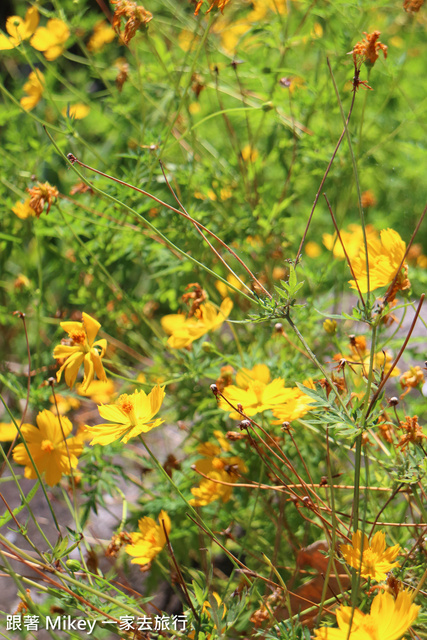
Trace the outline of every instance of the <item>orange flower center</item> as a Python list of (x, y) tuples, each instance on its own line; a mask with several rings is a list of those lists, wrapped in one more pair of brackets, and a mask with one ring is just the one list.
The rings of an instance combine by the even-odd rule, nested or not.
[(132, 400), (128, 394), (123, 394), (119, 397), (118, 402), (118, 404), (121, 409), (124, 413), (129, 414), (133, 411), (134, 407)]
[(75, 344), (84, 344), (86, 341), (86, 333), (82, 330), (78, 330), (70, 333), (70, 337)]
[(377, 640), (378, 636), (378, 629), (377, 625), (368, 619), (365, 618), (362, 623), (361, 630), (362, 630), (368, 634), (372, 640)]
[(55, 448), (53, 444), (50, 440), (43, 440), (41, 444), (41, 449), (42, 451), (47, 453), (51, 453)]

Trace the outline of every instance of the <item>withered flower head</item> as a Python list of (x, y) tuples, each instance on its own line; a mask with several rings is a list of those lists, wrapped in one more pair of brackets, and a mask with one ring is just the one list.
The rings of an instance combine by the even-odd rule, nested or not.
[(363, 32), (366, 37), (355, 45), (352, 52), (351, 51), (355, 67), (360, 69), (362, 62), (364, 62), (373, 65), (379, 56), (379, 50), (382, 50), (385, 58), (387, 57), (387, 46), (381, 43), (378, 39), (381, 33), (382, 32), (376, 30), (372, 33)]
[[(231, 0), (212, 0), (211, 4), (209, 8), (205, 13), (209, 13), (212, 9), (217, 8), (223, 13), (224, 8), (228, 3)], [(194, 15), (198, 15), (200, 9), (203, 3), (203, 0), (198, 0), (194, 14)]]
[(361, 195), (361, 203), (363, 208), (366, 208), (371, 207), (376, 205), (377, 201), (377, 200), (373, 191), (369, 189), (369, 190), (364, 191)]
[(412, 417), (406, 416), (406, 421), (400, 421), (400, 427), (405, 433), (401, 437), (397, 447), (400, 447), (402, 451), (406, 449), (409, 443), (410, 442), (421, 445), (423, 439), (427, 437), (423, 432), (423, 428), (418, 424), (418, 416), (414, 416)]
[(424, 3), (424, 0), (404, 0), (403, 5), (404, 10), (407, 12), (419, 12)]
[(189, 311), (187, 317), (190, 318), (196, 314), (199, 309), (201, 304), (207, 299), (206, 291), (202, 288), (200, 284), (196, 282), (197, 283), (191, 283), (186, 286), (187, 293), (183, 294), (182, 298), (183, 302), (189, 306)]
[(118, 70), (118, 75), (116, 76), (115, 83), (118, 90), (121, 93), (123, 86), (127, 79), (129, 74), (129, 65), (125, 58), (121, 57), (115, 61), (115, 66)]
[(30, 200), (29, 205), (35, 212), (38, 219), (43, 211), (46, 202), (47, 206), (46, 214), (49, 213), (54, 198), (58, 197), (59, 193), (56, 187), (52, 186), (47, 182), (43, 183), (38, 182), (36, 186), (28, 189), (27, 190), (31, 197)]
[(119, 534), (114, 534), (108, 547), (105, 553), (106, 557), (116, 557), (121, 548), (126, 544), (129, 544), (131, 541), (131, 537), (128, 533), (124, 532), (120, 532)]
[[(121, 37), (124, 43), (128, 44), (135, 35), (136, 32), (141, 25), (147, 25), (152, 19), (154, 16), (141, 5), (137, 5), (136, 1), (126, 0), (111, 0), (112, 4), (116, 5), (116, 7), (113, 18), (112, 25), (115, 30)], [(127, 19), (123, 33), (121, 33), (121, 18), (123, 17)]]

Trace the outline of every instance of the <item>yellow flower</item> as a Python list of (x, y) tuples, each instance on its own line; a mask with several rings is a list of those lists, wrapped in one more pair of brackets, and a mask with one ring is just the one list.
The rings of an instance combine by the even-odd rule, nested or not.
[(39, 20), (39, 14), (36, 7), (30, 7), (27, 11), (24, 20), (18, 16), (11, 16), (6, 19), (6, 29), (10, 37), (9, 38), (4, 34), (0, 32), (0, 50), (7, 50), (12, 49), (19, 45), (22, 41), (31, 37), (31, 36), (37, 28)]
[(65, 107), (61, 110), (61, 114), (65, 117), (69, 117), (73, 119), (83, 119), (89, 114), (90, 110), (89, 106), (82, 103), (76, 103), (76, 104)]
[(27, 218), (36, 216), (36, 212), (30, 205), (30, 197), (23, 202), (18, 201), (12, 209), (13, 213), (18, 217), (22, 219), (26, 219)]
[[(348, 231), (344, 230), (340, 230), (340, 236), (345, 247), (348, 256), (353, 266), (353, 259), (359, 255), (361, 246), (362, 246), (364, 241), (363, 236), (363, 230), (361, 226), (356, 224), (350, 224), (348, 227)], [(335, 258), (343, 260), (345, 259), (345, 254), (343, 250), (342, 245), (337, 236), (337, 234), (328, 234), (324, 233), (322, 237), (323, 243), (327, 249), (332, 251)], [(365, 229), (366, 233), (367, 241), (372, 240), (378, 240), (378, 234), (372, 225), (366, 225)]]
[(222, 301), (219, 312), (218, 312), (213, 304), (209, 303), (201, 304), (194, 317), (187, 318), (182, 314), (172, 314), (165, 316), (161, 319), (161, 323), (164, 330), (170, 337), (167, 343), (170, 347), (179, 349), (187, 347), (193, 342), (210, 331), (214, 331), (220, 327), (228, 316), (231, 311), (233, 304), (230, 298), (226, 298)]
[[(77, 468), (78, 458), (82, 452), (82, 440), (78, 437), (65, 438), (72, 432), (72, 424), (65, 416), (59, 421), (58, 417), (48, 410), (44, 410), (37, 415), (37, 428), (29, 424), (22, 425), (21, 431), (36, 466), (40, 474), (45, 473), (45, 480), (49, 486), (54, 486), (59, 482), (63, 474), (70, 475), (71, 469)], [(37, 475), (23, 442), (13, 450), (13, 459), (19, 464), (25, 465), (25, 478), (36, 479)]]
[(156, 524), (154, 518), (146, 517), (141, 518), (138, 523), (139, 531), (130, 533), (131, 540), (131, 544), (127, 545), (125, 549), (126, 553), (133, 557), (131, 563), (144, 565), (150, 563), (163, 549), (167, 541), (164, 528), (169, 536), (171, 529), (171, 522), (167, 513), (162, 509), (158, 519), (160, 524)]
[(1, 422), (0, 425), (0, 442), (6, 442), (13, 441), (18, 434), (19, 433), (16, 427), (13, 422), (9, 423), (5, 423)]
[(228, 484), (237, 482), (238, 472), (246, 472), (247, 468), (243, 461), (238, 457), (221, 458), (214, 456), (201, 459), (196, 462), (195, 468), (210, 479), (203, 478), (199, 486), (191, 489), (191, 493), (196, 497), (189, 500), (189, 503), (193, 506), (204, 506), (216, 500), (220, 500), (224, 503), (228, 502), (231, 497), (233, 487)]
[(21, 98), (20, 103), (24, 109), (29, 111), (34, 108), (41, 98), (44, 90), (44, 75), (38, 69), (35, 71), (31, 71), (28, 77), (28, 81), (24, 84), (23, 89), (28, 95)]
[[(225, 298), (231, 293), (235, 291), (229, 287), (222, 281), (216, 281), (215, 286), (218, 291), (223, 298)], [(236, 289), (240, 290), (244, 287), (238, 279), (233, 275), (233, 274), (229, 273), (226, 278), (228, 283), (236, 288)]]
[(19, 274), (15, 280), (14, 281), (13, 285), (15, 289), (20, 290), (24, 288), (29, 288), (31, 284), (31, 282), (28, 278), (28, 277), (23, 274)]
[(309, 258), (316, 258), (320, 255), (322, 251), (320, 246), (317, 242), (311, 241), (309, 241), (305, 246), (305, 252)]
[(113, 41), (116, 35), (114, 30), (105, 20), (101, 20), (95, 24), (92, 35), (87, 43), (87, 47), (89, 51), (96, 52), (101, 50), (105, 44), (107, 44)]
[(85, 392), (94, 378), (95, 373), (100, 380), (106, 381), (107, 379), (101, 360), (106, 351), (107, 345), (107, 341), (103, 339), (93, 342), (101, 325), (94, 318), (83, 312), (82, 317), (83, 322), (68, 321), (59, 324), (68, 334), (72, 342), (72, 345), (65, 344), (57, 345), (54, 350), (53, 357), (57, 359), (66, 359), (57, 373), (57, 381), (60, 381), (62, 373), (65, 369), (65, 380), (67, 385), (72, 388), (75, 382), (81, 364), (84, 363), (84, 377), (81, 389)]
[(330, 335), (334, 335), (336, 332), (337, 328), (337, 324), (336, 320), (326, 319), (323, 323), (323, 327), (326, 333)]
[(132, 395), (122, 394), (115, 405), (102, 405), (98, 407), (99, 415), (113, 424), (102, 424), (90, 427), (90, 432), (94, 436), (90, 444), (96, 444), (107, 445), (118, 439), (125, 443), (130, 439), (140, 434), (145, 433), (162, 424), (163, 420), (159, 418), (155, 420), (152, 419), (158, 412), (165, 396), (164, 388), (156, 385), (147, 396), (143, 390), (135, 391)]
[(30, 42), (31, 45), (37, 50), (43, 52), (46, 59), (50, 61), (54, 60), (61, 55), (64, 50), (64, 44), (70, 35), (70, 31), (67, 25), (59, 19), (54, 18), (49, 20), (48, 21), (46, 27), (39, 27), (35, 32)]
[[(229, 385), (224, 389), (223, 394), (234, 406), (241, 404), (243, 408), (243, 412), (250, 417), (267, 410), (275, 408), (279, 405), (283, 405), (295, 397), (294, 390), (285, 388), (285, 382), (282, 378), (278, 378), (271, 381), (270, 371), (266, 365), (255, 365), (251, 370), (244, 368), (236, 375), (236, 381), (237, 385)], [(232, 409), (228, 403), (222, 398), (219, 404), (220, 408), (230, 412), (230, 417), (237, 420), (241, 419), (241, 415)]]
[(186, 52), (195, 49), (200, 40), (200, 38), (191, 31), (183, 29), (178, 36), (178, 42), (179, 46), (182, 50)]
[(84, 391), (81, 384), (77, 385), (76, 390), (79, 395), (90, 398), (94, 403), (99, 404), (106, 404), (111, 401), (115, 393), (115, 386), (112, 380), (103, 381), (93, 380), (90, 384), (88, 388)]
[(254, 149), (249, 144), (244, 147), (243, 147), (241, 151), (241, 155), (243, 159), (246, 163), (248, 161), (252, 162), (255, 162), (259, 155), (258, 150)]
[[(60, 416), (64, 415), (70, 411), (79, 408), (80, 404), (79, 400), (71, 396), (63, 396), (58, 394), (54, 397), (52, 394), (49, 398), (51, 405), (50, 409), (55, 416), (59, 412)], [(56, 399), (56, 405), (55, 402), (55, 397)]]
[[(380, 232), (381, 239), (368, 238), (369, 285), (371, 291), (381, 287), (386, 286), (391, 283), (395, 276), (403, 258), (406, 250), (406, 245), (397, 232), (391, 229), (387, 229)], [(362, 243), (359, 253), (352, 263), (353, 272), (362, 293), (367, 293), (367, 279), (365, 250)], [(355, 279), (348, 282), (353, 289), (357, 289)], [(406, 278), (403, 275), (402, 287), (406, 287), (405, 282)]]
[(373, 600), (369, 614), (365, 615), (359, 609), (355, 609), (350, 632), (350, 622), (352, 618), (352, 607), (341, 605), (336, 614), (339, 629), (328, 628), (324, 627), (315, 631), (314, 640), (398, 640), (409, 628), (417, 618), (420, 607), (413, 604), (411, 591), (403, 590), (398, 594), (396, 601), (389, 592), (379, 593)]
[[(381, 581), (385, 579), (388, 572), (395, 567), (400, 566), (398, 562), (393, 562), (399, 553), (401, 547), (397, 544), (386, 549), (385, 535), (383, 531), (378, 531), (373, 537), (370, 544), (366, 535), (359, 530), (352, 535), (352, 545), (341, 545), (340, 550), (347, 564), (359, 571), (361, 576), (367, 578), (371, 578), (377, 581)], [(363, 552), (361, 551), (362, 545), (363, 541)]]
[(415, 388), (421, 384), (424, 380), (424, 372), (421, 367), (417, 365), (404, 372), (400, 379), (400, 383), (403, 389), (407, 388), (403, 395), (405, 395), (409, 392), (411, 388)]
[(313, 400), (309, 396), (305, 394), (297, 387), (294, 388), (286, 389), (286, 391), (291, 393), (285, 403), (273, 408), (273, 415), (279, 420), (272, 423), (275, 424), (286, 422), (291, 422), (302, 417), (312, 409)]

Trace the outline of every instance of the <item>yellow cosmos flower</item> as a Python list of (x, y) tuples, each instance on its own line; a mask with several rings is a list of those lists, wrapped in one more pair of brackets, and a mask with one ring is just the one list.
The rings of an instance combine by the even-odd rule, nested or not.
[[(368, 241), (369, 285), (371, 291), (389, 285), (396, 275), (406, 250), (406, 245), (397, 232), (392, 229), (387, 229), (380, 232), (381, 239), (370, 237)], [(366, 256), (363, 243), (357, 256), (352, 262), (353, 272), (360, 290), (362, 293), (366, 293), (368, 289), (367, 281), (366, 262)], [(353, 289), (357, 289), (355, 279), (348, 282)]]
[(24, 40), (30, 38), (37, 28), (39, 21), (39, 14), (37, 8), (31, 7), (27, 10), (24, 21), (20, 16), (11, 16), (6, 19), (6, 30), (10, 37), (8, 37), (4, 34), (0, 32), (0, 50), (9, 50), (15, 48)]
[(244, 147), (243, 147), (241, 151), (241, 155), (244, 161), (246, 162), (251, 161), (249, 162), (254, 162), (258, 159), (259, 154), (257, 150), (252, 148), (249, 144)]
[(223, 483), (236, 483), (238, 476), (238, 472), (246, 472), (247, 468), (243, 461), (238, 457), (221, 458), (216, 456), (198, 460), (195, 465), (197, 470), (208, 477), (209, 479), (203, 478), (199, 486), (191, 489), (191, 493), (196, 496), (188, 501), (192, 506), (204, 506), (220, 499), (224, 503), (228, 502), (231, 497), (233, 487)]
[(72, 388), (75, 382), (80, 366), (83, 362), (84, 366), (84, 377), (81, 389), (86, 391), (94, 378), (95, 373), (100, 380), (106, 381), (107, 379), (101, 360), (106, 351), (107, 346), (107, 342), (104, 338), (95, 342), (94, 341), (101, 325), (93, 318), (84, 312), (82, 315), (82, 322), (76, 322), (72, 321), (59, 323), (60, 325), (68, 334), (73, 344), (62, 344), (56, 346), (53, 353), (53, 357), (57, 359), (66, 359), (57, 373), (57, 381), (60, 381), (63, 371), (65, 371), (65, 380), (67, 385)]
[[(302, 417), (312, 409), (312, 405), (314, 401), (297, 387), (287, 389), (285, 390), (291, 393), (285, 403), (273, 408), (273, 414), (278, 420), (272, 422), (275, 424), (296, 420)], [(310, 385), (310, 387), (314, 389), (314, 385)]]
[(13, 422), (6, 423), (0, 422), (0, 442), (12, 442), (19, 433), (16, 427)]
[[(70, 410), (75, 410), (80, 407), (80, 401), (77, 399), (70, 396), (63, 396), (58, 394), (54, 397), (52, 394), (49, 398), (49, 402), (51, 403), (50, 411), (55, 415), (57, 415), (58, 411), (61, 416), (67, 414)], [(54, 402), (56, 398), (56, 403)]]
[[(394, 567), (400, 566), (398, 562), (393, 562), (399, 553), (400, 547), (398, 544), (386, 549), (385, 534), (381, 531), (376, 532), (369, 544), (368, 537), (359, 530), (352, 535), (352, 545), (341, 545), (340, 550), (347, 564), (359, 571), (361, 576), (367, 578), (371, 578), (377, 581), (385, 580), (387, 573)], [(361, 550), (363, 541), (363, 551)]]
[(119, 439), (126, 444), (130, 438), (147, 432), (163, 423), (163, 419), (152, 420), (158, 412), (165, 396), (164, 387), (157, 386), (147, 395), (143, 390), (135, 391), (132, 395), (122, 394), (115, 405), (102, 405), (98, 407), (99, 415), (113, 424), (102, 424), (90, 427), (90, 433), (94, 436), (90, 444), (96, 444), (107, 445)]
[(190, 318), (186, 318), (184, 314), (172, 314), (165, 316), (161, 319), (161, 323), (165, 332), (170, 335), (167, 344), (172, 348), (178, 349), (187, 347), (194, 341), (209, 332), (218, 329), (223, 323), (231, 311), (233, 304), (230, 298), (225, 298), (221, 304), (219, 312), (216, 309), (214, 305), (208, 302), (201, 305), (194, 316)]
[[(210, 620), (213, 617), (211, 613), (212, 607), (212, 596), (215, 600), (217, 605), (218, 613), (220, 616), (221, 620), (223, 620), (227, 612), (227, 608), (225, 604), (217, 592), (213, 591), (211, 597), (211, 601), (207, 600), (204, 601), (201, 613), (203, 615), (207, 615)], [(188, 635), (189, 640), (195, 640), (195, 632), (193, 629)], [(212, 636), (208, 633), (206, 636), (206, 640), (210, 640)], [(221, 634), (225, 634), (226, 627), (221, 629)], [(217, 629), (216, 623), (214, 624), (212, 629)]]
[(310, 241), (306, 243), (305, 248), (305, 252), (308, 257), (312, 258), (316, 258), (321, 254), (322, 250), (320, 246), (317, 242), (311, 241)]
[(411, 591), (403, 590), (398, 594), (396, 601), (389, 592), (379, 593), (373, 600), (369, 614), (365, 615), (359, 609), (355, 609), (350, 632), (350, 623), (352, 616), (352, 607), (341, 605), (336, 614), (339, 629), (324, 627), (315, 631), (314, 640), (399, 640), (417, 618), (420, 607), (413, 604)]
[(83, 119), (89, 114), (90, 110), (89, 106), (82, 103), (76, 103), (76, 104), (65, 107), (61, 110), (61, 114), (65, 117), (69, 117), (73, 119)]
[(171, 522), (167, 513), (162, 509), (158, 517), (159, 523), (158, 525), (152, 517), (143, 517), (138, 521), (139, 531), (130, 533), (131, 543), (125, 547), (126, 553), (133, 557), (131, 563), (143, 565), (150, 563), (163, 549), (167, 541), (164, 529), (165, 527), (168, 537), (171, 530)]
[[(271, 381), (270, 371), (267, 366), (263, 365), (255, 365), (251, 370), (244, 368), (236, 375), (236, 381), (237, 385), (229, 385), (224, 388), (223, 395), (235, 406), (242, 404), (244, 413), (249, 417), (284, 404), (293, 398), (294, 394), (293, 390), (285, 388), (285, 382), (282, 378), (278, 378)], [(241, 415), (232, 409), (228, 403), (222, 398), (219, 404), (220, 408), (230, 412), (230, 418), (241, 420)]]
[[(344, 230), (340, 230), (340, 235), (348, 256), (353, 266), (353, 260), (359, 255), (361, 247), (364, 243), (363, 230), (361, 226), (357, 224), (350, 224), (348, 227), (348, 231)], [(322, 237), (323, 243), (328, 250), (333, 251), (334, 257), (341, 260), (345, 260), (345, 254), (343, 250), (342, 245), (336, 234), (329, 234), (325, 233)], [(367, 224), (365, 228), (367, 241), (372, 240), (378, 241), (379, 237), (377, 232), (372, 225)]]
[[(218, 280), (215, 284), (216, 288), (222, 297), (225, 298), (230, 295), (234, 291), (223, 282)], [(239, 280), (231, 273), (227, 275), (227, 282), (239, 290), (242, 290), (243, 286)]]
[(27, 95), (20, 99), (20, 103), (23, 108), (28, 111), (32, 110), (41, 99), (44, 89), (44, 75), (37, 69), (29, 74), (27, 82), (24, 84), (23, 89)]
[[(49, 486), (54, 486), (59, 482), (63, 474), (70, 475), (71, 469), (77, 468), (78, 458), (82, 452), (82, 440), (78, 437), (65, 438), (72, 432), (72, 424), (66, 417), (62, 417), (60, 423), (57, 416), (48, 410), (44, 410), (38, 414), (36, 421), (38, 428), (30, 424), (22, 424), (21, 431), (36, 466), (40, 474), (45, 473), (45, 480)], [(22, 442), (13, 450), (13, 459), (19, 464), (25, 465), (25, 478), (37, 479), (36, 471), (32, 464), (25, 446)]]
[(18, 217), (22, 219), (26, 219), (27, 218), (36, 216), (36, 212), (30, 205), (31, 198), (27, 198), (24, 202), (18, 201), (12, 209), (13, 213)]
[(46, 27), (39, 27), (35, 32), (29, 43), (37, 50), (43, 52), (46, 59), (50, 61), (54, 60), (60, 56), (64, 50), (64, 44), (70, 35), (70, 31), (67, 25), (59, 19), (55, 18), (48, 20)]
[(104, 382), (96, 380), (93, 380), (90, 384), (88, 388), (84, 391), (81, 384), (77, 385), (76, 390), (79, 395), (90, 398), (94, 403), (98, 404), (105, 404), (109, 403), (112, 399), (116, 391), (114, 383), (111, 379)]
[(109, 23), (108, 24), (105, 20), (101, 20), (95, 24), (92, 35), (87, 43), (87, 47), (89, 51), (94, 52), (100, 51), (104, 45), (109, 43), (113, 41), (116, 35), (114, 30)]

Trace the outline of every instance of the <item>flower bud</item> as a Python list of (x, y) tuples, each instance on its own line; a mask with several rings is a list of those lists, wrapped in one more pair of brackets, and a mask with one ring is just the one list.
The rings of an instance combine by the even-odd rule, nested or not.
[(326, 333), (330, 335), (334, 335), (336, 332), (337, 327), (337, 323), (336, 320), (326, 319), (323, 324), (323, 327)]

